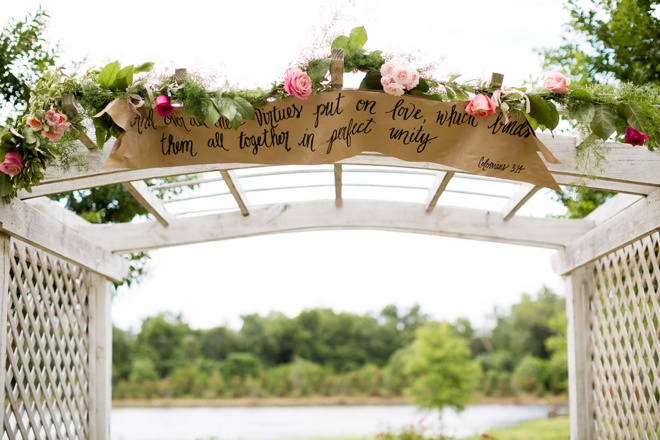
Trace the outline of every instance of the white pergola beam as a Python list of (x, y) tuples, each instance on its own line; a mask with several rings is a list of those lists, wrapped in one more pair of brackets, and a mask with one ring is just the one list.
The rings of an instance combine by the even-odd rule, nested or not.
[(660, 228), (660, 188), (650, 195), (637, 201), (608, 220), (603, 222), (567, 246), (551, 258), (554, 271), (560, 274), (566, 274), (649, 234)]
[(342, 188), (342, 164), (335, 164), (333, 168), (334, 168), (334, 176), (335, 198), (335, 203), (336, 207), (340, 207), (343, 205)]
[(0, 208), (0, 230), (10, 236), (102, 275), (116, 282), (121, 282), (129, 274), (129, 265), (128, 261), (119, 256), (113, 254), (107, 249), (97, 244), (107, 241), (111, 241), (111, 236), (99, 237), (94, 241), (78, 233), (79, 226), (71, 227), (63, 223), (20, 200), (15, 199)]
[(578, 238), (593, 226), (592, 222), (583, 220), (549, 219), (526, 217), (518, 217), (506, 222), (499, 213), (463, 208), (440, 208), (431, 213), (425, 213), (419, 204), (395, 202), (345, 200), (342, 209), (337, 208), (332, 200), (294, 204), (280, 204), (254, 209), (248, 218), (236, 212), (186, 218), (178, 218), (166, 228), (155, 222), (106, 225), (90, 225), (81, 230), (89, 238), (113, 236), (108, 244), (114, 252), (126, 252), (268, 234), (301, 231), (340, 229), (370, 229), (436, 235), (558, 249)]
[(125, 182), (122, 184), (131, 194), (149, 213), (153, 215), (156, 220), (164, 226), (166, 226), (175, 218), (165, 207), (161, 200), (152, 192), (144, 181), (133, 181), (131, 182)]
[(242, 214), (245, 216), (249, 215), (250, 212), (249, 205), (247, 201), (247, 196), (244, 191), (239, 182), (234, 172), (230, 170), (220, 170), (221, 175), (230, 192), (234, 198)]
[(515, 214), (533, 195), (541, 189), (541, 187), (526, 183), (523, 183), (510, 199), (504, 207), (501, 213), (505, 221), (510, 220)]
[(427, 199), (425, 204), (426, 208), (426, 212), (431, 212), (435, 207), (440, 197), (445, 190), (450, 181), (456, 172), (448, 171), (441, 178), (440, 174), (436, 175), (434, 182), (428, 192)]

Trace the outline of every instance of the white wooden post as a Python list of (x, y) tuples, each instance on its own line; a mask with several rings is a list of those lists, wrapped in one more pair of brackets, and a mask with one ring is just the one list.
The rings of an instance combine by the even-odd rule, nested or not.
[(100, 275), (91, 273), (90, 278), (90, 320), (89, 324), (90, 360), (90, 440), (110, 440), (111, 406), (112, 346), (111, 301), (112, 295), (110, 281)]
[(567, 332), (569, 379), (569, 407), (571, 440), (589, 440), (593, 438), (593, 414), (591, 384), (591, 372), (589, 346), (589, 294), (594, 290), (594, 281), (592, 273), (587, 266), (576, 270), (570, 274), (567, 284), (567, 294), (566, 301), (568, 325)]
[(5, 398), (5, 383), (7, 350), (7, 331), (8, 309), (8, 293), (10, 273), (10, 236), (0, 233), (0, 292), (1, 296), (0, 301), (0, 402), (2, 402), (2, 408), (0, 411), (0, 429), (4, 430), (4, 420), (5, 410), (4, 406)]

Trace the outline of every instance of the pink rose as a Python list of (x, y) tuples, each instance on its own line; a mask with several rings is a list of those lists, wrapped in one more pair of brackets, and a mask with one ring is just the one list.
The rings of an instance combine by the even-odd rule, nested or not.
[(52, 141), (57, 141), (63, 137), (64, 132), (59, 132), (47, 130), (45, 130), (41, 132), (42, 135)]
[(386, 93), (395, 96), (401, 96), (405, 93), (404, 88), (402, 85), (394, 82), (391, 83), (383, 84), (383, 88), (385, 92)]
[(37, 119), (31, 116), (27, 118), (27, 123), (33, 131), (40, 131), (43, 127), (42, 123)]
[(398, 64), (392, 61), (388, 61), (381, 66), (380, 72), (382, 77), (392, 77), (393, 75), (394, 70), (398, 65)]
[(629, 143), (633, 146), (643, 145), (646, 139), (650, 138), (648, 135), (633, 128), (629, 126), (626, 130), (625, 135), (625, 143)]
[(497, 110), (497, 106), (489, 97), (485, 95), (479, 94), (473, 100), (469, 102), (465, 109), (466, 113), (477, 118), (485, 117), (491, 114), (495, 114)]
[(156, 99), (155, 104), (155, 108), (157, 115), (161, 117), (165, 117), (169, 116), (173, 113), (174, 109), (172, 105), (168, 96), (166, 95), (159, 95)]
[(53, 111), (55, 110), (50, 109), (46, 114), (45, 118), (46, 122), (49, 126), (54, 126), (60, 122), (60, 114), (55, 112)]
[(419, 75), (414, 69), (404, 66), (400, 66), (395, 69), (393, 73), (393, 77), (394, 81), (402, 86), (408, 90), (410, 90), (419, 84)]
[(568, 89), (569, 81), (565, 76), (558, 72), (554, 71), (548, 73), (544, 82), (544, 86), (549, 90), (561, 94), (565, 93)]
[(0, 171), (8, 175), (14, 176), (20, 173), (24, 166), (25, 162), (21, 154), (15, 151), (11, 151), (6, 153), (4, 160), (0, 165)]
[(302, 100), (306, 99), (312, 93), (312, 82), (310, 77), (298, 67), (294, 67), (288, 71), (285, 78), (284, 89), (290, 95)]

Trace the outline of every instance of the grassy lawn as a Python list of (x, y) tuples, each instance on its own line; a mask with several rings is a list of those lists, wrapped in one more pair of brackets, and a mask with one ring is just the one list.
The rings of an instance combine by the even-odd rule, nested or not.
[[(498, 440), (568, 440), (570, 436), (569, 421), (568, 417), (560, 417), (556, 418), (534, 420), (522, 423), (511, 428), (489, 431), (490, 438), (481, 436), (462, 438), (459, 440), (483, 440), (487, 439)], [(390, 435), (380, 439), (381, 440), (444, 440), (445, 439), (427, 438), (417, 434), (405, 434), (401, 435)], [(380, 440), (377, 436), (368, 436), (364, 437), (327, 437), (303, 439), (305, 440)]]
[[(511, 428), (506, 429), (489, 431), (490, 439), (503, 440), (568, 440), (570, 436), (569, 417), (558, 417), (556, 418), (541, 419), (521, 423)], [(463, 440), (482, 440), (489, 437), (482, 437), (470, 437)]]

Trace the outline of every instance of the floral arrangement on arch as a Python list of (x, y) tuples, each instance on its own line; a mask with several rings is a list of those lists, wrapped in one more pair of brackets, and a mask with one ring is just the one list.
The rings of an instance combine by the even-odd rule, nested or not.
[[(76, 162), (76, 148), (71, 146), (81, 134), (87, 132), (83, 120), (92, 120), (99, 149), (111, 138), (120, 136), (122, 131), (103, 110), (115, 99), (123, 99), (128, 108), (140, 115), (152, 109), (158, 117), (169, 117), (178, 106), (188, 115), (212, 125), (224, 116), (235, 130), (246, 120), (254, 119), (254, 108), (271, 101), (292, 97), (303, 101), (313, 94), (331, 90), (329, 75), (331, 57), (324, 57), (290, 68), (280, 81), (273, 82), (269, 89), (239, 90), (227, 86), (209, 91), (204, 79), (194, 76), (171, 75), (160, 78), (149, 76), (154, 64), (121, 66), (117, 61), (98, 69), (93, 69), (78, 77), (68, 76), (60, 69), (46, 73), (32, 92), (28, 114), (10, 126), (0, 127), (0, 195), (6, 202), (16, 196), (19, 190), (29, 190), (44, 178), (43, 171), (50, 164), (68, 165)], [(584, 140), (581, 148), (587, 149), (599, 142), (613, 138), (635, 146), (646, 145), (651, 151), (660, 147), (660, 89), (649, 85), (637, 86), (628, 83), (617, 86), (597, 84), (582, 88), (572, 86), (568, 78), (558, 72), (551, 72), (545, 77), (543, 89), (529, 91), (523, 87), (503, 89), (481, 81), (459, 83), (457, 74), (441, 80), (425, 77), (414, 67), (393, 58), (384, 57), (381, 51), (367, 52), (364, 48), (367, 38), (366, 29), (359, 27), (352, 30), (348, 36), (337, 36), (331, 47), (344, 50), (344, 71), (365, 73), (359, 89), (378, 90), (394, 96), (412, 95), (440, 101), (462, 101), (466, 112), (476, 118), (483, 118), (502, 111), (506, 119), (511, 112), (521, 112), (534, 129), (555, 130), (561, 118), (567, 120), (582, 132)], [(64, 105), (65, 96), (74, 97), (78, 108)]]

